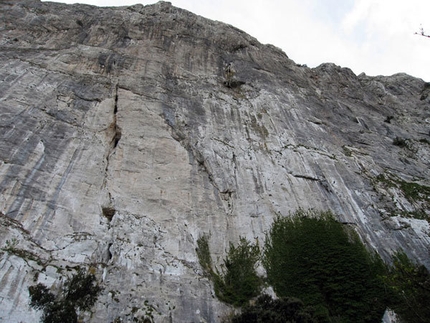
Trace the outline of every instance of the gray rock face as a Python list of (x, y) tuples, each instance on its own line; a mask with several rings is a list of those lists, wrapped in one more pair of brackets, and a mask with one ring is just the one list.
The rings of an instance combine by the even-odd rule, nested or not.
[(132, 321), (153, 310), (155, 322), (218, 322), (231, 310), (215, 299), (211, 283), (203, 275), (195, 253), (197, 238), (208, 233), (214, 260), (221, 262), (229, 242), (237, 242), (240, 236), (262, 242), (275, 216), (285, 216), (299, 208), (331, 210), (346, 224), (354, 227), (366, 243), (386, 258), (401, 247), (413, 258), (429, 267), (430, 105), (430, 86), (422, 80), (403, 74), (386, 77), (355, 76), (349, 69), (326, 63), (313, 69), (297, 65), (275, 46), (260, 44), (256, 39), (231, 26), (208, 20), (162, 2), (153, 5), (112, 8), (44, 3), (36, 0), (10, 1), (0, 3), (0, 134), (0, 231), (0, 315), (6, 322), (37, 321), (40, 313), (29, 308), (27, 287), (39, 282), (56, 287), (69, 273), (68, 268), (79, 266), (92, 267), (105, 288), (91, 314), (84, 314), (83, 319), (90, 322)]

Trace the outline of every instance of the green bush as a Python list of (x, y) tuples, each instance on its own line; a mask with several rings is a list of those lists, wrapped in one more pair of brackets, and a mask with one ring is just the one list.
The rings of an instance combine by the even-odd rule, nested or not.
[(213, 280), (215, 293), (218, 299), (226, 303), (236, 306), (243, 306), (251, 299), (259, 295), (261, 289), (262, 279), (256, 274), (256, 266), (261, 253), (257, 244), (252, 244), (244, 238), (240, 238), (240, 242), (236, 248), (231, 242), (227, 256), (224, 260), (221, 270), (214, 270), (212, 264), (207, 236), (203, 236), (197, 240), (198, 247), (196, 250), (200, 263), (205, 273)]
[(30, 306), (37, 310), (43, 310), (42, 323), (76, 323), (78, 319), (76, 311), (88, 311), (95, 303), (102, 288), (97, 283), (95, 276), (92, 274), (86, 274), (83, 270), (79, 270), (78, 272), (65, 282), (61, 291), (56, 296), (44, 285), (40, 283), (29, 287), (30, 301)]
[(405, 321), (411, 323), (426, 323), (430, 322), (430, 274), (426, 267), (413, 263), (403, 251), (398, 251), (393, 257), (393, 265), (387, 278), (387, 283), (391, 288), (396, 296), (392, 300), (390, 307)]
[(40, 283), (38, 285), (32, 286), (29, 287), (30, 299), (30, 306), (36, 310), (40, 310), (47, 306), (55, 301), (55, 297), (53, 293), (50, 292), (48, 288), (44, 285)]
[(312, 305), (316, 310), (316, 315), (320, 322), (331, 322), (335, 317), (338, 322), (380, 322), (386, 307), (388, 296), (382, 278), (386, 272), (386, 267), (380, 258), (366, 249), (353, 230), (346, 230), (345, 226), (335, 220), (334, 216), (329, 212), (319, 212), (298, 210), (292, 217), (284, 218), (278, 216), (266, 238), (263, 262), (267, 272), (267, 278), (279, 297), (293, 297), (301, 299), (307, 305)]
[(200, 264), (203, 270), (205, 275), (211, 277), (213, 274), (212, 258), (211, 258), (209, 246), (209, 237), (206, 235), (202, 235), (197, 241), (197, 246), (196, 251), (199, 261)]
[(215, 294), (221, 300), (235, 306), (243, 306), (251, 299), (259, 295), (261, 289), (262, 279), (256, 274), (256, 265), (260, 255), (259, 245), (255, 244), (252, 244), (244, 238), (240, 238), (239, 246), (235, 247), (231, 242), (228, 254), (224, 261), (223, 267), (221, 272), (217, 271), (214, 282)]

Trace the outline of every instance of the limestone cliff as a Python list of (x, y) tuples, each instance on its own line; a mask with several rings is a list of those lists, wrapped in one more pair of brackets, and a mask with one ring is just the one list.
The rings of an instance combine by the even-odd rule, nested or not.
[(286, 215), (300, 207), (334, 211), (342, 222), (355, 228), (365, 242), (385, 257), (401, 246), (410, 256), (429, 267), (430, 117), (430, 84), (405, 74), (371, 77), (331, 64), (325, 64), (313, 69), (297, 65), (275, 46), (261, 44), (254, 38), (231, 26), (203, 18), (164, 2), (148, 6), (109, 8), (41, 2), (37, 0), (5, 0), (0, 5), (0, 229), (0, 317), (7, 322), (35, 322), (41, 314), (29, 308), (27, 287), (37, 282), (57, 286), (73, 266), (93, 266), (104, 289), (91, 315), (84, 318), (89, 322), (130, 321), (155, 308), (155, 322), (217, 322), (230, 310), (214, 297), (211, 283), (202, 274), (195, 252), (197, 238), (209, 233), (214, 259), (222, 259), (229, 242), (236, 242), (240, 236), (261, 241), (276, 215)]

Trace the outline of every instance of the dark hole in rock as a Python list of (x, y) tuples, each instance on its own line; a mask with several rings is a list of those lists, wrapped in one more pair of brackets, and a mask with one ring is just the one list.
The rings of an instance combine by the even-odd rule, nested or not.
[(108, 261), (112, 259), (112, 254), (110, 250), (110, 249), (113, 244), (111, 243), (109, 243), (107, 253), (108, 251)]
[(115, 134), (113, 147), (116, 148), (120, 140), (122, 135), (120, 130), (119, 129), (118, 127), (116, 130), (116, 134)]
[(107, 218), (109, 222), (111, 222), (116, 210), (114, 208), (110, 207), (103, 207), (102, 209), (103, 215)]
[(228, 81), (224, 81), (223, 84), (227, 87), (233, 89), (237, 88), (244, 84), (245, 84), (245, 82), (237, 80), (226, 80)]

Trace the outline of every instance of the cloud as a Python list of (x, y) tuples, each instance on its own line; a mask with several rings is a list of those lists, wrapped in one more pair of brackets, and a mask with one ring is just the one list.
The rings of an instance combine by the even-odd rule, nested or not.
[(430, 70), (428, 59), (430, 52), (430, 42), (413, 34), (418, 30), (421, 21), (427, 21), (427, 16), (430, 11), (430, 2), (416, 0), (402, 1), (367, 0), (356, 0), (353, 8), (345, 17), (341, 24), (345, 34), (355, 39), (358, 51), (361, 57), (360, 62), (361, 68), (370, 74), (392, 74), (398, 72), (404, 72), (425, 78), (430, 80)]

